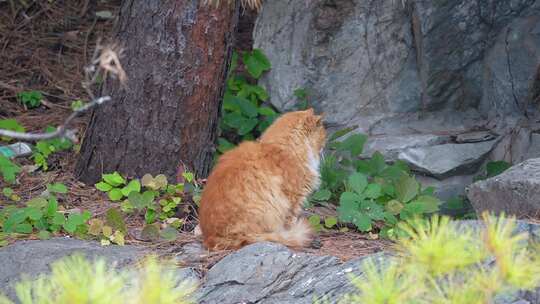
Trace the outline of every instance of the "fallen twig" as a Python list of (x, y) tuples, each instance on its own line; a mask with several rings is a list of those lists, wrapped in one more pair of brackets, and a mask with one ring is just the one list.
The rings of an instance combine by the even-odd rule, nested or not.
[[(0, 136), (27, 141), (34, 141), (45, 140), (60, 137), (67, 138), (74, 142), (77, 142), (76, 131), (67, 128), (76, 117), (94, 107), (102, 104), (111, 100), (110, 96), (95, 97), (92, 90), (92, 85), (96, 83), (97, 78), (101, 75), (106, 78), (108, 74), (118, 78), (122, 84), (126, 82), (127, 76), (120, 63), (119, 57), (122, 55), (122, 49), (117, 45), (113, 45), (102, 47), (98, 39), (94, 53), (89, 65), (85, 69), (85, 80), (82, 84), (83, 88), (86, 90), (92, 101), (73, 111), (66, 119), (63, 124), (57, 127), (56, 131), (48, 133), (34, 133), (20, 132), (3, 129), (0, 129)], [(10, 85), (0, 82), (1, 87), (6, 87)]]
[(72, 141), (76, 141), (75, 133), (67, 128), (72, 121), (79, 115), (96, 106), (104, 103), (111, 100), (111, 96), (104, 96), (94, 99), (93, 101), (86, 104), (80, 108), (75, 110), (64, 122), (64, 123), (57, 128), (56, 131), (48, 133), (33, 133), (19, 132), (1, 129), (0, 130), (0, 136), (11, 137), (9, 138), (31, 141), (45, 140), (60, 137), (66, 137)]

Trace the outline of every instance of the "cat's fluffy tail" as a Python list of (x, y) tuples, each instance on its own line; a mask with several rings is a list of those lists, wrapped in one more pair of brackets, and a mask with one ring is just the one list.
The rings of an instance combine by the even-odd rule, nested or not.
[(298, 219), (289, 229), (280, 230), (272, 232), (262, 234), (252, 235), (249, 237), (251, 238), (250, 243), (265, 241), (276, 242), (292, 248), (299, 248), (306, 247), (311, 241), (313, 232), (310, 224), (306, 220), (302, 219)]

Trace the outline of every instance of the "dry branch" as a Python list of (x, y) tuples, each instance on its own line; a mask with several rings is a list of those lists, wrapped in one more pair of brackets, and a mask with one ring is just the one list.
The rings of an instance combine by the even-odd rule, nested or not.
[(122, 54), (122, 50), (118, 45), (114, 44), (106, 46), (101, 46), (99, 39), (89, 64), (85, 69), (85, 77), (82, 86), (87, 92), (92, 101), (73, 111), (65, 120), (61, 125), (56, 128), (56, 131), (48, 133), (35, 133), (19, 132), (2, 129), (0, 129), (0, 136), (10, 137), (10, 138), (28, 141), (35, 141), (63, 137), (67, 138), (72, 141), (76, 141), (75, 131), (67, 129), (71, 122), (78, 116), (93, 108), (111, 100), (110, 96), (95, 97), (92, 87), (100, 76), (104, 79), (109, 75), (119, 79), (121, 83), (125, 83), (127, 79), (126, 73), (123, 69), (119, 59)]

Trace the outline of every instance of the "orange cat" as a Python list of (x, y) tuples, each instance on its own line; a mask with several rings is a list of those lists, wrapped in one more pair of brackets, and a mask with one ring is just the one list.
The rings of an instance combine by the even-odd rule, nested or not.
[(200, 227), (202, 231), (205, 246), (210, 250), (227, 249), (235, 249), (259, 241), (269, 241), (281, 243), (289, 247), (298, 248), (306, 246), (311, 240), (312, 232), (309, 223), (304, 219), (298, 219), (304, 199), (319, 185), (319, 168), (320, 157), (326, 138), (326, 132), (322, 124), (322, 117), (314, 114), (313, 109), (287, 113), (276, 120), (257, 141), (241, 143), (238, 147), (223, 154), (208, 179), (200, 203)]

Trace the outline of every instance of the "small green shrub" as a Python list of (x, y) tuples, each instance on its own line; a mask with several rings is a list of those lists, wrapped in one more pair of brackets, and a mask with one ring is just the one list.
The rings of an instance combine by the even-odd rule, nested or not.
[(511, 164), (505, 161), (492, 161), (487, 163), (485, 167), (484, 172), (474, 178), (474, 181), (478, 181), (483, 180), (494, 177), (502, 173), (511, 167)]
[(407, 235), (397, 240), (397, 256), (388, 258), (385, 264), (377, 266), (371, 260), (364, 264), (364, 277), (351, 276), (352, 282), (358, 289), (358, 293), (347, 296), (341, 303), (366, 303), (377, 304), (398, 303), (403, 304), (440, 303), (451, 304), (474, 303), (492, 303), (496, 296), (521, 290), (533, 290), (540, 285), (540, 251), (538, 246), (527, 246), (526, 234), (515, 234), (516, 223), (514, 218), (507, 219), (504, 215), (496, 217), (483, 214), (485, 228), (478, 231), (466, 226), (459, 228), (446, 217), (433, 216), (430, 220), (416, 219), (398, 225)]
[[(358, 158), (367, 139), (366, 135), (356, 134), (350, 135), (344, 140), (338, 140), (353, 129), (346, 129), (337, 132), (330, 137), (328, 145), (329, 151), (321, 165), (321, 187), (309, 199), (310, 204), (329, 202), (338, 203), (338, 214), (340, 222), (353, 224), (360, 231), (372, 231), (374, 222), (379, 222), (383, 224), (380, 233), (386, 237), (393, 237), (399, 231), (393, 228), (401, 220), (406, 220), (418, 215), (429, 214), (437, 211), (440, 201), (433, 196), (434, 188), (423, 188), (410, 173), (409, 167), (403, 162), (397, 161), (391, 165), (386, 164), (383, 155), (376, 151), (371, 158), (362, 160)], [(313, 218), (313, 223), (317, 230), (316, 220)]]
[(0, 172), (4, 181), (11, 184), (15, 182), (16, 180), (16, 176), (20, 173), (21, 169), (20, 167), (8, 158), (1, 154), (0, 155)]
[(217, 149), (219, 153), (223, 153), (231, 149), (238, 143), (243, 140), (252, 140), (259, 136), (275, 119), (278, 114), (272, 107), (264, 104), (269, 97), (265, 89), (258, 85), (254, 84), (262, 75), (262, 74), (270, 69), (271, 65), (266, 56), (258, 48), (250, 52), (244, 52), (242, 55), (242, 61), (247, 73), (242, 73), (238, 71), (239, 61), (240, 55), (234, 52), (231, 64), (222, 106), (222, 115), (220, 123), (220, 130), (222, 134), (218, 139), (218, 145)]
[[(201, 190), (195, 179), (194, 174), (190, 172), (185, 172), (181, 175), (186, 182), (177, 184), (169, 184), (165, 175), (160, 174), (154, 177), (149, 174), (144, 175), (141, 180), (137, 179), (133, 179), (129, 181), (117, 172), (102, 175), (102, 180), (94, 186), (102, 192), (106, 192), (110, 200), (120, 202), (120, 207), (121, 211), (128, 214), (135, 213), (143, 214), (147, 225), (142, 232), (151, 239), (156, 238), (160, 236), (166, 239), (174, 239), (176, 236), (176, 230), (183, 225), (182, 220), (174, 217), (178, 209), (182, 204), (186, 195), (190, 195), (193, 200), (196, 204), (200, 199)], [(94, 235), (101, 235), (103, 223), (96, 220), (95, 224)], [(160, 231), (158, 226), (154, 225), (158, 220), (164, 221), (167, 227)], [(112, 222), (118, 222), (121, 220), (111, 221)]]
[(43, 97), (42, 93), (38, 91), (24, 91), (26, 92), (21, 92), (17, 94), (17, 96), (20, 102), (28, 108), (35, 108), (40, 106), (42, 101)]
[[(158, 262), (155, 257), (148, 257), (137, 271), (117, 270), (103, 258), (91, 263), (81, 255), (68, 256), (51, 264), (52, 274), (42, 275), (36, 280), (25, 278), (15, 286), (17, 297), (21, 304), (71, 304), (78, 303), (101, 304), (144, 304), (148, 303), (163, 304), (182, 304), (195, 303), (191, 297), (196, 288), (193, 283), (180, 281), (175, 274), (173, 263)], [(0, 304), (14, 304), (9, 299), (0, 296)]]
[[(38, 168), (42, 168), (43, 171), (47, 171), (49, 167), (48, 159), (50, 155), (54, 153), (72, 148), (73, 146), (72, 142), (65, 138), (53, 138), (55, 139), (43, 140), (37, 142), (35, 148), (31, 157)], [(57, 129), (51, 126), (48, 126), (45, 130), (45, 132), (53, 132)]]
[(67, 194), (68, 190), (65, 185), (59, 183), (47, 184), (47, 191), (42, 195), (34, 198), (25, 203), (26, 207), (20, 207), (13, 205), (8, 205), (0, 210), (0, 232), (7, 234), (31, 234), (36, 233), (39, 238), (46, 239), (50, 237), (51, 233), (63, 232), (74, 235), (82, 236), (86, 234), (88, 226), (86, 223), (90, 219), (91, 215), (89, 211), (80, 212), (76, 211), (68, 213), (61, 210), (58, 204), (57, 195)]

